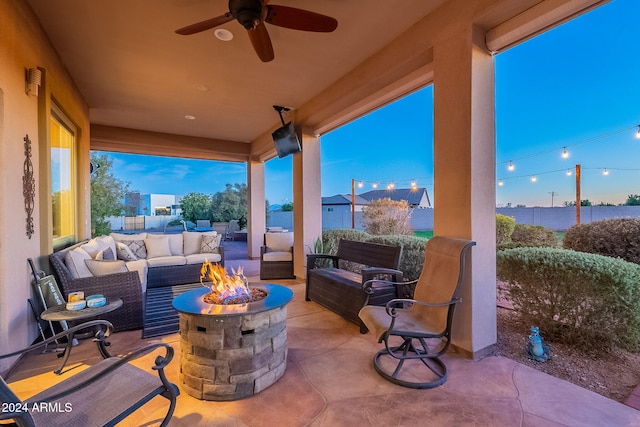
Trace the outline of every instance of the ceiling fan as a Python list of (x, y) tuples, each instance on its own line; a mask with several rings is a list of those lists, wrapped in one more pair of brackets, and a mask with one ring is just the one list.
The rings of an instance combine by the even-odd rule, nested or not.
[(335, 30), (338, 24), (336, 19), (310, 11), (286, 6), (268, 5), (270, 0), (229, 0), (229, 11), (223, 15), (193, 24), (176, 30), (176, 34), (189, 35), (208, 30), (236, 19), (248, 32), (253, 48), (263, 62), (268, 62), (274, 59), (274, 54), (272, 45), (265, 23), (296, 30), (318, 32), (331, 32)]

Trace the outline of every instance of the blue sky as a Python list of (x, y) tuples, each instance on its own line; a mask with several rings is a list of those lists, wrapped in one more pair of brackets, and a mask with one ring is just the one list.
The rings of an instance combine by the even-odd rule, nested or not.
[[(566, 175), (568, 168), (573, 172), (577, 163), (582, 167), (582, 199), (598, 202), (623, 203), (629, 194), (640, 194), (640, 140), (634, 137), (640, 123), (640, 26), (636, 23), (640, 12), (638, 0), (614, 0), (609, 3), (555, 29), (496, 56), (496, 176), (503, 183), (497, 189), (497, 205), (551, 206), (552, 198), (555, 206), (575, 199), (575, 177)], [(398, 187), (408, 187), (413, 179), (433, 195), (433, 89), (429, 86), (321, 137), (322, 196), (350, 193), (352, 178), (363, 182), (362, 192), (370, 190), (375, 182), (380, 189), (392, 182)], [(110, 153), (119, 178), (132, 183), (131, 187), (144, 193), (185, 194), (194, 191), (210, 194), (223, 190), (226, 183), (246, 182), (246, 166), (242, 164)], [(292, 201), (292, 157), (275, 159), (266, 163), (266, 197), (272, 205)], [(569, 152), (567, 160), (560, 157), (564, 147)], [(516, 168), (513, 172), (506, 169), (510, 160)], [(537, 182), (530, 181), (535, 174)]]

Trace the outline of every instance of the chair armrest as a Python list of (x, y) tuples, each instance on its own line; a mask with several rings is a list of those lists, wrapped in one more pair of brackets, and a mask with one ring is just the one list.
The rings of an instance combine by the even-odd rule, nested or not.
[(103, 320), (94, 320), (92, 321), (88, 321), (70, 328), (42, 341), (32, 345), (26, 348), (2, 355), (0, 355), (0, 359), (11, 357), (43, 347), (64, 337), (68, 337), (69, 335), (81, 330), (96, 326), (105, 326), (105, 330), (100, 329), (96, 334), (94, 341), (105, 340), (111, 333), (113, 326), (110, 322)]
[(307, 270), (315, 269), (316, 267), (316, 262), (317, 260), (326, 259), (331, 260), (334, 267), (337, 267), (339, 258), (337, 256), (325, 254), (308, 254), (307, 257)]
[(399, 306), (406, 306), (406, 304), (414, 304), (423, 306), (428, 307), (444, 307), (448, 306), (462, 302), (462, 298), (455, 298), (449, 301), (438, 303), (428, 303), (412, 299), (392, 299), (386, 304), (386, 308), (387, 314), (392, 317), (397, 317), (396, 308)]
[(363, 286), (364, 283), (373, 279), (377, 276), (382, 275), (389, 275), (393, 277), (392, 281), (397, 283), (402, 282), (403, 276), (402, 271), (395, 269), (384, 268), (376, 267), (364, 267), (361, 271)]
[[(373, 294), (373, 288), (380, 287), (375, 285), (378, 283), (382, 285), (382, 286), (387, 287), (390, 285), (397, 287), (400, 285), (412, 285), (417, 283), (418, 281), (417, 279), (412, 281), (393, 281), (378, 279), (369, 279), (363, 283), (363, 291), (368, 294)], [(400, 272), (401, 278), (402, 276), (402, 272)], [(390, 270), (393, 271), (398, 271), (396, 270)]]

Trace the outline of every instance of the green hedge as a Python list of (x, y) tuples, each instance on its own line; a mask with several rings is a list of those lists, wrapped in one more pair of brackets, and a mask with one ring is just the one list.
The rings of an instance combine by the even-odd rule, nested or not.
[(403, 250), (399, 269), (403, 272), (404, 278), (407, 282), (418, 278), (422, 270), (424, 262), (426, 244), (428, 239), (420, 237), (405, 235), (387, 235), (385, 236), (374, 236), (367, 240), (368, 242), (384, 244), (396, 246), (402, 246)]
[[(402, 235), (391, 235), (375, 236), (361, 231), (350, 229), (333, 229), (323, 231), (322, 237), (324, 248), (324, 253), (335, 255), (337, 252), (338, 243), (340, 239), (344, 239), (375, 243), (385, 244), (404, 247), (400, 265), (400, 269), (403, 273), (406, 281), (417, 279), (421, 273), (424, 261), (425, 246), (428, 239), (416, 236)], [(362, 266), (346, 264), (345, 268), (355, 271), (359, 271)]]
[(593, 253), (611, 257), (617, 257), (633, 263), (640, 264), (640, 219), (634, 218), (620, 218), (616, 219), (607, 219), (584, 224), (578, 224), (573, 226), (566, 231), (562, 246), (567, 249), (571, 249), (582, 252)]
[(516, 224), (510, 237), (510, 242), (500, 245), (498, 249), (504, 249), (520, 247), (558, 247), (560, 243), (554, 231), (543, 226), (524, 224)]
[(556, 248), (529, 247), (503, 250), (497, 252), (497, 277), (509, 284), (504, 294), (505, 298), (513, 302), (515, 308), (529, 324), (539, 326), (542, 333), (552, 341), (565, 342), (587, 349), (611, 349), (614, 344), (634, 352), (640, 350), (640, 266), (619, 259)]
[(496, 214), (496, 244), (498, 247), (502, 245), (508, 244), (511, 240), (511, 236), (515, 228), (515, 218), (499, 214)]

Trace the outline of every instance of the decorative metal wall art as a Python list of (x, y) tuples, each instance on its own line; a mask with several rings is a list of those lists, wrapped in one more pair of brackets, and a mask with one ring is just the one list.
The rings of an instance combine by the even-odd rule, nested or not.
[(24, 141), (24, 147), (25, 159), (23, 169), (23, 193), (25, 206), (25, 210), (27, 215), (26, 220), (26, 234), (30, 240), (34, 232), (33, 216), (35, 193), (35, 184), (34, 171), (31, 159), (32, 154), (31, 151), (31, 142), (27, 134), (23, 139)]

